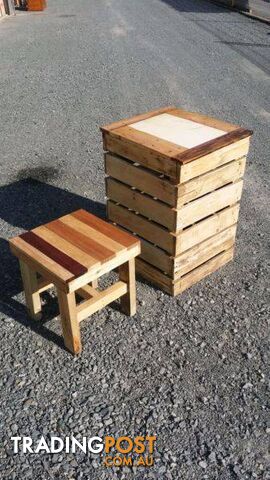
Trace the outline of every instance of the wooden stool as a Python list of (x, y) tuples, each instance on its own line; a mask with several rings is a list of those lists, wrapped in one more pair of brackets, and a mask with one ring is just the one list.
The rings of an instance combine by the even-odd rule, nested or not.
[[(136, 314), (135, 258), (140, 252), (140, 242), (133, 236), (83, 210), (79, 210), (11, 239), (10, 244), (11, 250), (19, 259), (26, 301), (30, 316), (36, 319), (40, 318), (41, 310), (40, 293), (55, 285), (57, 290), (65, 347), (76, 355), (81, 352), (80, 321), (121, 297), (121, 306), (124, 313), (131, 315)], [(102, 275), (109, 272), (119, 266), (119, 281), (102, 292), (98, 290), (97, 280)], [(85, 300), (80, 303), (76, 303), (75, 293)]]
[(222, 266), (233, 258), (237, 225), (246, 159), (249, 147), (251, 131), (214, 118), (172, 107), (167, 107), (102, 127), (105, 154), (107, 211), (108, 220), (139, 236), (141, 240), (141, 255), (136, 261), (136, 271), (168, 293), (174, 296), (179, 294)]

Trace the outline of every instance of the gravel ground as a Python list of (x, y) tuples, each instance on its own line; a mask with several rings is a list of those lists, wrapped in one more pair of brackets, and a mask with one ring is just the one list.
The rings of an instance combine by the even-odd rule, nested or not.
[[(75, 0), (51, 0), (45, 13), (21, 13), (0, 23), (0, 109), (1, 123), (0, 252), (2, 265), (0, 307), (2, 346), (1, 350), (0, 477), (4, 479), (161, 479), (201, 480), (268, 479), (269, 463), (268, 445), (270, 429), (267, 405), (267, 324), (269, 312), (269, 121), (269, 29), (266, 25), (201, 0)], [(115, 308), (108, 307), (82, 324), (83, 354), (75, 359), (63, 349), (54, 293), (44, 295), (44, 321), (34, 324), (26, 316), (17, 261), (9, 253), (6, 238), (79, 207), (104, 216), (104, 178), (101, 137), (98, 125), (169, 104), (173, 104), (222, 118), (254, 130), (242, 202), (235, 261), (175, 299), (138, 280), (138, 314), (128, 319)], [(155, 466), (148, 469), (105, 470), (99, 458), (81, 454), (12, 454), (11, 435), (38, 437), (55, 435), (143, 435), (147, 432), (158, 436)]]

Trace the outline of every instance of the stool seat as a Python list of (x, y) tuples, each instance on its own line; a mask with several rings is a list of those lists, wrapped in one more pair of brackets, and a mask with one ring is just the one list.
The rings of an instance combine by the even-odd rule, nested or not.
[(138, 253), (136, 253), (140, 244), (139, 240), (135, 237), (104, 221), (86, 211), (81, 209), (58, 219), (36, 228), (10, 240), (11, 251), (18, 256), (34, 264), (37, 270), (44, 274), (66, 291), (74, 291), (81, 285), (111, 270)]
[[(72, 335), (70, 324), (77, 324), (83, 319), (121, 296), (122, 307), (125, 313), (132, 315), (136, 312), (135, 295), (135, 274), (134, 259), (140, 252), (140, 241), (134, 236), (106, 222), (84, 210), (81, 209), (10, 239), (10, 250), (19, 258), (27, 305), (31, 316), (37, 318), (41, 310), (39, 293), (55, 285), (57, 289), (64, 336), (66, 346), (74, 353), (78, 353), (81, 349), (77, 326), (75, 335), (77, 344), (69, 340)], [(101, 292), (96, 289), (98, 278), (104, 274), (109, 272), (119, 266), (120, 281), (106, 290)], [(75, 292), (87, 301), (76, 306)]]

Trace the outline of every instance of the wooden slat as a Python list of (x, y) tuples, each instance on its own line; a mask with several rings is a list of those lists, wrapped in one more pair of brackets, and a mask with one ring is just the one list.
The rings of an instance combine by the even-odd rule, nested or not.
[(137, 215), (125, 208), (110, 201), (108, 201), (107, 206), (108, 218), (112, 221), (124, 227), (130, 231), (134, 231), (139, 235), (149, 241), (159, 246), (170, 253), (174, 253), (175, 243), (175, 237), (169, 231), (153, 222), (150, 221), (140, 215)]
[(141, 240), (141, 244), (142, 250), (140, 258), (159, 269), (160, 271), (166, 273), (171, 278), (178, 278), (206, 261), (220, 252), (228, 249), (234, 245), (236, 230), (236, 225), (233, 226), (207, 239), (174, 258), (169, 255), (158, 247), (142, 239)]
[[(135, 237), (140, 241), (141, 247), (141, 253), (140, 257), (149, 263), (155, 265), (161, 270), (173, 276), (174, 258), (166, 252), (157, 246), (138, 236)], [(119, 225), (116, 227), (125, 231), (125, 228)]]
[(126, 232), (120, 230), (111, 224), (102, 220), (86, 211), (81, 209), (70, 214), (82, 222), (86, 224), (94, 229), (96, 229), (101, 233), (118, 243), (123, 247), (127, 247), (128, 248), (133, 247), (137, 240), (131, 235)]
[(85, 299), (89, 299), (97, 296), (99, 293), (96, 289), (89, 285), (85, 285), (85, 286), (80, 288), (75, 292), (83, 298)]
[(54, 284), (45, 279), (41, 278), (38, 282), (38, 290), (39, 294), (43, 292), (48, 290), (49, 289), (54, 287)]
[(106, 173), (112, 177), (151, 195), (172, 206), (176, 206), (177, 198), (177, 187), (168, 180), (162, 178), (157, 174), (145, 168), (132, 163), (115, 155), (105, 153), (105, 165)]
[(12, 253), (25, 263), (31, 268), (43, 277), (48, 279), (48, 281), (54, 285), (59, 287), (60, 288), (64, 291), (69, 291), (67, 280), (66, 282), (53, 272), (28, 256), (20, 250), (18, 250), (15, 246), (10, 243), (10, 249)]
[(193, 178), (215, 169), (220, 166), (230, 162), (241, 158), (247, 155), (249, 148), (249, 138), (244, 139), (219, 149), (196, 160), (196, 161), (184, 164), (180, 166), (180, 174), (179, 183), (185, 182)]
[(136, 258), (135, 262), (136, 264), (136, 270), (138, 274), (145, 278), (151, 283), (159, 287), (166, 292), (172, 295), (173, 289), (173, 284), (172, 280), (167, 275), (163, 273), (158, 269), (144, 261), (140, 258)]
[(31, 231), (22, 234), (20, 237), (23, 241), (35, 248), (42, 253), (59, 265), (67, 270), (72, 273), (75, 278), (86, 273), (87, 269), (81, 264), (63, 252), (54, 247), (54, 246), (40, 237), (35, 233)]
[(66, 239), (58, 235), (46, 227), (44, 225), (33, 230), (35, 232), (40, 236), (52, 244), (56, 246), (59, 250), (64, 252), (69, 255), (77, 261), (79, 262), (87, 268), (89, 268), (97, 263), (97, 260), (93, 257), (81, 250), (71, 243)]
[(183, 164), (193, 161), (199, 158), (212, 153), (222, 148), (232, 144), (240, 140), (247, 138), (251, 136), (253, 132), (249, 130), (243, 128), (239, 128), (235, 130), (209, 141), (202, 144), (189, 149), (178, 154), (173, 158)]
[(224, 165), (201, 176), (191, 180), (178, 186), (178, 193), (177, 208), (179, 208), (183, 205), (216, 189), (230, 182), (234, 182), (238, 179), (243, 177), (245, 169), (246, 160), (244, 156), (244, 158), (229, 163)]
[(68, 225), (59, 220), (56, 220), (46, 225), (47, 228), (65, 239), (68, 238), (69, 243), (73, 244), (86, 253), (94, 258), (99, 262), (104, 262), (114, 256), (115, 252), (101, 245), (97, 242), (83, 234), (79, 233)]
[(145, 240), (141, 239), (141, 253), (140, 258), (144, 260), (150, 264), (155, 266), (163, 272), (165, 272), (171, 276), (173, 276), (174, 268), (174, 259), (168, 254), (163, 250), (149, 242)]
[(208, 218), (180, 232), (176, 238), (176, 253), (177, 255), (192, 247), (206, 239), (216, 234), (234, 224), (237, 223), (239, 212), (239, 204), (229, 207), (220, 212), (215, 214)]
[[(104, 135), (104, 149), (133, 161), (141, 164), (149, 168), (166, 175), (176, 180), (177, 178), (177, 162), (171, 159), (168, 155), (161, 151), (163, 149), (152, 147), (151, 149), (149, 142), (145, 145), (117, 134), (118, 130), (105, 134)], [(122, 127), (127, 129), (130, 127)], [(136, 132), (134, 129), (133, 132)], [(136, 133), (140, 134), (141, 132)]]
[(237, 226), (233, 224), (233, 226), (202, 242), (178, 256), (174, 259), (175, 267), (174, 279), (179, 278), (197, 267), (218, 254), (223, 251), (230, 249), (234, 244)]
[(126, 126), (139, 121), (158, 115), (162, 113), (168, 112), (172, 110), (176, 110), (174, 106), (169, 106), (152, 111), (137, 115), (130, 118), (115, 122), (112, 123), (105, 126), (101, 127), (101, 131), (110, 131), (115, 130), (124, 126)]
[(234, 251), (232, 247), (231, 249), (219, 254), (183, 277), (174, 284), (173, 291), (173, 295), (177, 295), (198, 282), (207, 276), (214, 272), (227, 263), (232, 260)]
[(136, 259), (136, 269), (139, 274), (150, 282), (163, 290), (173, 296), (177, 295), (198, 282), (224, 265), (233, 258), (233, 248), (219, 254), (192, 271), (181, 278), (173, 282), (167, 275), (163, 273), (153, 266), (144, 261), (139, 258)]
[(239, 201), (241, 197), (243, 181), (239, 179), (236, 183), (230, 184), (206, 195), (183, 206), (178, 212), (177, 225), (177, 229), (182, 229), (226, 207), (226, 206), (233, 205)]
[(79, 288), (82, 287), (88, 283), (94, 281), (101, 276), (111, 271), (116, 268), (123, 263), (140, 254), (140, 244), (136, 244), (132, 249), (129, 249), (120, 253), (112, 259), (104, 263), (104, 264), (92, 267), (86, 274), (79, 278), (72, 281), (68, 284), (68, 291), (75, 291)]
[(222, 130), (224, 130), (224, 132), (230, 132), (235, 130), (239, 128), (239, 126), (230, 123), (214, 118), (198, 113), (194, 112), (189, 112), (182, 109), (175, 109), (170, 111), (170, 115), (174, 115), (178, 117), (190, 120), (207, 126)]
[(126, 207), (131, 209), (156, 222), (166, 227), (171, 231), (175, 231), (176, 227), (176, 210), (173, 208), (162, 202), (131, 188), (120, 182), (111, 178), (106, 178), (106, 194), (108, 198)]
[[(71, 272), (67, 270), (48, 257), (39, 250), (27, 243), (19, 237), (16, 237), (10, 240), (10, 245), (13, 252), (16, 256), (23, 258), (26, 263), (30, 261), (32, 266), (34, 266), (35, 270), (41, 273), (45, 272), (45, 276), (50, 273), (52, 274), (54, 279), (60, 281), (65, 282), (75, 277)], [(37, 268), (40, 264), (41, 269)], [(52, 277), (48, 277), (49, 279)]]
[(120, 281), (116, 283), (92, 298), (83, 302), (77, 306), (77, 316), (78, 322), (82, 321), (82, 320), (96, 312), (112, 302), (116, 300), (123, 295), (127, 293), (127, 283)]
[(83, 222), (71, 215), (66, 216), (61, 218), (61, 222), (68, 226), (72, 228), (77, 232), (96, 242), (103, 248), (113, 252), (116, 254), (121, 251), (126, 250), (126, 248), (111, 238), (109, 236), (105, 235), (95, 228), (90, 227)]

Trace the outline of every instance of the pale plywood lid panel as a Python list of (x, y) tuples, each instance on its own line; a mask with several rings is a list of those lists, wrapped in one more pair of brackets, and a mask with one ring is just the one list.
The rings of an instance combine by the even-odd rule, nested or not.
[(186, 148), (192, 148), (224, 135), (226, 132), (206, 125), (165, 113), (129, 125), (132, 128), (139, 131), (150, 134), (161, 139), (165, 140)]

